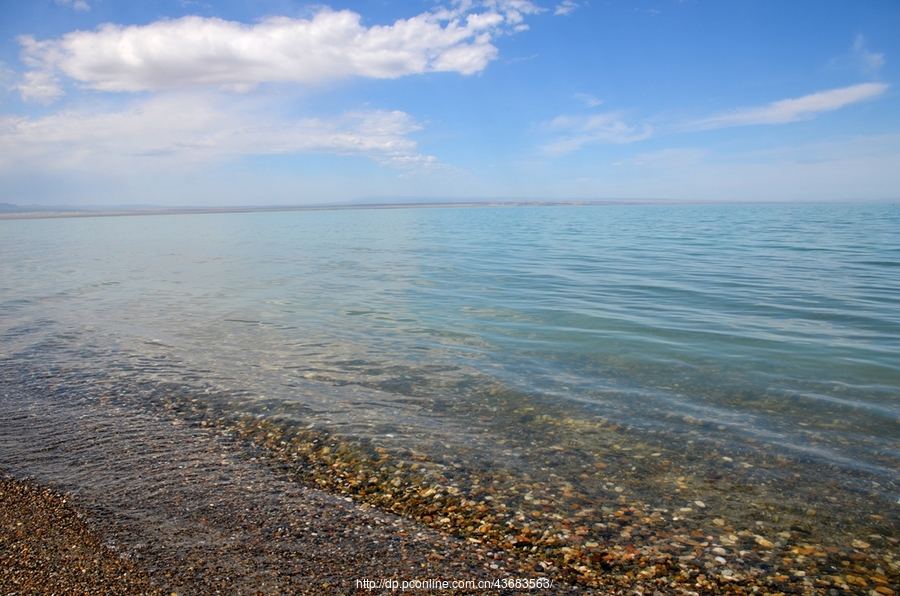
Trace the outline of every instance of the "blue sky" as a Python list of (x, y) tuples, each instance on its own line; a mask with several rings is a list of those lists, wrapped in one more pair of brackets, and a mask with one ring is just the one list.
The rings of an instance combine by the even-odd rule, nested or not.
[(438, 199), (576, 199), (651, 198), (706, 201), (885, 200), (900, 198), (900, 107), (896, 82), (900, 40), (900, 2), (669, 0), (495, 0), (311, 3), (282, 0), (186, 1), (40, 0), (0, 4), (0, 203), (47, 204), (263, 205), (344, 202), (376, 197)]

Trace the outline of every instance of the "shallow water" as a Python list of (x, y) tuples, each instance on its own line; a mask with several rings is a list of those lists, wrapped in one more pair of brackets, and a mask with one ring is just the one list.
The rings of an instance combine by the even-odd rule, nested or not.
[[(508, 477), (515, 508), (527, 500), (515, 488), (524, 477), (537, 486), (568, 486), (582, 507), (627, 495), (664, 506), (688, 480), (735, 474), (749, 484), (782, 483), (784, 504), (813, 502), (822, 472), (841, 490), (866, 496), (872, 510), (895, 517), (900, 488), (900, 211), (891, 205), (658, 206), (654, 205), (362, 210), (0, 221), (0, 350), (7, 383), (46, 375), (46, 387), (112, 382), (146, 408), (191, 409), (184, 405), (201, 398), (207, 422), (252, 418), (277, 427), (327, 433), (362, 445), (424, 455), (441, 467), (442, 482), (471, 486), (480, 473)], [(171, 385), (190, 398), (145, 397)], [(594, 465), (608, 462), (610, 472), (597, 476)]]

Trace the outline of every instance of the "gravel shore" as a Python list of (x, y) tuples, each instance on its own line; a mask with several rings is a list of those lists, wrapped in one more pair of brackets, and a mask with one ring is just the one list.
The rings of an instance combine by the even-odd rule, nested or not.
[(161, 590), (151, 585), (146, 571), (123, 559), (113, 550), (106, 546), (64, 496), (51, 490), (3, 476), (0, 480), (0, 590), (4, 595), (55, 594), (161, 594)]
[[(31, 406), (19, 387), (6, 385), (0, 396), (0, 472), (6, 473), (3, 479), (0, 593), (5, 594), (275, 594), (388, 593), (362, 586), (363, 581), (405, 580), (490, 581), (537, 576), (522, 571), (514, 557), (428, 527), (376, 507), (288, 480), (271, 467), (262, 465), (231, 438), (179, 422), (111, 404), (98, 408), (95, 400), (47, 400), (38, 406)], [(510, 594), (514, 590), (490, 589), (440, 589), (441, 593)], [(532, 590), (527, 593), (566, 593), (569, 588), (555, 587), (550, 591)]]
[[(900, 562), (895, 509), (877, 509), (878, 495), (829, 486), (826, 469), (821, 470), (818, 510), (792, 502), (811, 491), (793, 488), (788, 480), (751, 485), (753, 467), (737, 469), (698, 456), (688, 468), (660, 457), (613, 449), (593, 474), (606, 474), (613, 467), (626, 470), (610, 499), (584, 504), (565, 482), (546, 488), (531, 480), (505, 478), (494, 468), (479, 471), (478, 484), (423, 474), (460, 472), (430, 460), (377, 447), (366, 453), (335, 438), (282, 429), (261, 418), (222, 419), (201, 408), (201, 394), (169, 392), (166, 385), (130, 387), (142, 400), (122, 395), (120, 383), (51, 384), (34, 376), (32, 388), (18, 376), (5, 381), (0, 373), (0, 472), (5, 472), (0, 500), (0, 590), (4, 594), (272, 594), (393, 593), (376, 582), (446, 581), (497, 582), (520, 580), (553, 581), (551, 588), (487, 587), (403, 590), (393, 592), (480, 594), (752, 595), (891, 596), (900, 592)], [(654, 507), (629, 486), (643, 486), (654, 472), (675, 482), (671, 487), (652, 485), (664, 507)]]
[[(391, 590), (364, 588), (363, 581), (397, 580), (496, 581), (512, 577), (506, 560), (494, 571), (483, 567), (484, 556), (461, 541), (451, 540), (418, 527), (408, 521), (351, 504), (314, 491), (297, 491), (304, 508), (293, 508), (279, 520), (263, 519), (251, 514), (242, 518), (233, 508), (210, 515), (204, 524), (221, 531), (253, 532), (257, 539), (222, 540), (193, 548), (177, 557), (138, 557), (109, 543), (116, 533), (89, 523), (89, 517), (70, 498), (46, 487), (4, 476), (0, 481), (0, 590), (4, 595), (61, 594), (151, 595), (156, 594), (316, 594), (359, 592), (378, 594)], [(507, 594), (514, 591), (499, 589), (462, 590), (447, 589), (440, 592), (448, 594), (466, 593)], [(135, 539), (153, 539), (154, 529), (147, 526), (148, 534), (121, 536), (123, 528), (118, 528), (118, 537), (132, 544)], [(179, 550), (177, 543), (146, 545), (149, 551)], [(182, 533), (191, 533), (191, 528), (178, 528)]]

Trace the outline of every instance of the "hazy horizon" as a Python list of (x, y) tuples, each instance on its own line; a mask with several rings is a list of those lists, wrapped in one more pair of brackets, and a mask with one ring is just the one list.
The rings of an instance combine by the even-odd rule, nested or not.
[(788, 200), (696, 201), (649, 198), (645, 199), (561, 199), (555, 200), (500, 198), (457, 199), (442, 197), (432, 199), (418, 198), (388, 198), (390, 197), (302, 204), (214, 205), (110, 204), (79, 205), (73, 204), (39, 204), (21, 205), (10, 203), (0, 203), (0, 219), (19, 219), (17, 216), (44, 213), (61, 215), (124, 215), (196, 213), (223, 213), (295, 211), (362, 209), (502, 207), (605, 206), (725, 206), (756, 205), (760, 206), (821, 205), (885, 205), (895, 203), (898, 199), (848, 200)]

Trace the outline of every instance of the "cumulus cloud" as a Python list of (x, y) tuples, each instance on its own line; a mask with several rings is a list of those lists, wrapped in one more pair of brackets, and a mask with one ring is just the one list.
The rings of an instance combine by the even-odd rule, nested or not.
[(565, 0), (556, 6), (554, 13), (555, 16), (567, 16), (573, 12), (579, 5), (572, 0)]
[(24, 74), (22, 80), (15, 86), (20, 92), (23, 99), (27, 101), (32, 101), (48, 105), (61, 97), (65, 94), (59, 85), (59, 78), (55, 76), (52, 72), (44, 71), (32, 71)]
[(251, 101), (231, 101), (221, 97), (195, 95), (188, 96), (167, 94), (132, 103), (127, 109), (107, 113), (69, 110), (39, 118), (8, 116), (0, 118), (0, 170), (42, 169), (50, 171), (70, 170), (103, 172), (144, 167), (189, 168), (199, 163), (223, 162), (244, 155), (280, 154), (309, 152), (368, 157), (381, 164), (401, 168), (412, 168), (435, 164), (435, 157), (418, 154), (416, 143), (407, 136), (421, 127), (407, 114), (400, 111), (351, 111), (332, 118), (287, 119), (270, 104)]
[(617, 111), (588, 116), (573, 116), (561, 115), (545, 125), (546, 129), (555, 134), (557, 138), (544, 146), (544, 150), (551, 153), (560, 154), (572, 152), (587, 144), (602, 142), (607, 143), (628, 143), (647, 138), (653, 131), (647, 123), (640, 127), (627, 124)]
[(811, 94), (799, 98), (776, 101), (765, 106), (742, 108), (717, 114), (691, 123), (690, 129), (706, 129), (763, 124), (781, 124), (814, 118), (817, 114), (836, 110), (854, 103), (879, 97), (888, 89), (889, 85), (881, 83), (865, 83)]
[[(56, 39), (39, 41), (31, 36), (19, 36), (24, 61), (33, 68), (19, 85), (24, 98), (45, 100), (60, 96), (58, 73), (70, 78), (84, 87), (101, 91), (120, 92), (156, 91), (214, 86), (246, 91), (261, 83), (291, 82), (310, 85), (345, 77), (395, 78), (427, 72), (446, 71), (469, 75), (482, 71), (499, 54), (492, 42), (497, 36), (525, 29), (524, 16), (542, 10), (526, 0), (488, 0), (478, 3), (460, 1), (452, 8), (439, 8), (392, 24), (365, 27), (356, 12), (323, 8), (308, 20), (274, 16), (252, 25), (215, 18), (189, 16), (173, 20), (162, 20), (142, 26), (101, 25), (96, 31), (75, 31)], [(57, 91), (49, 89), (55, 80)]]

